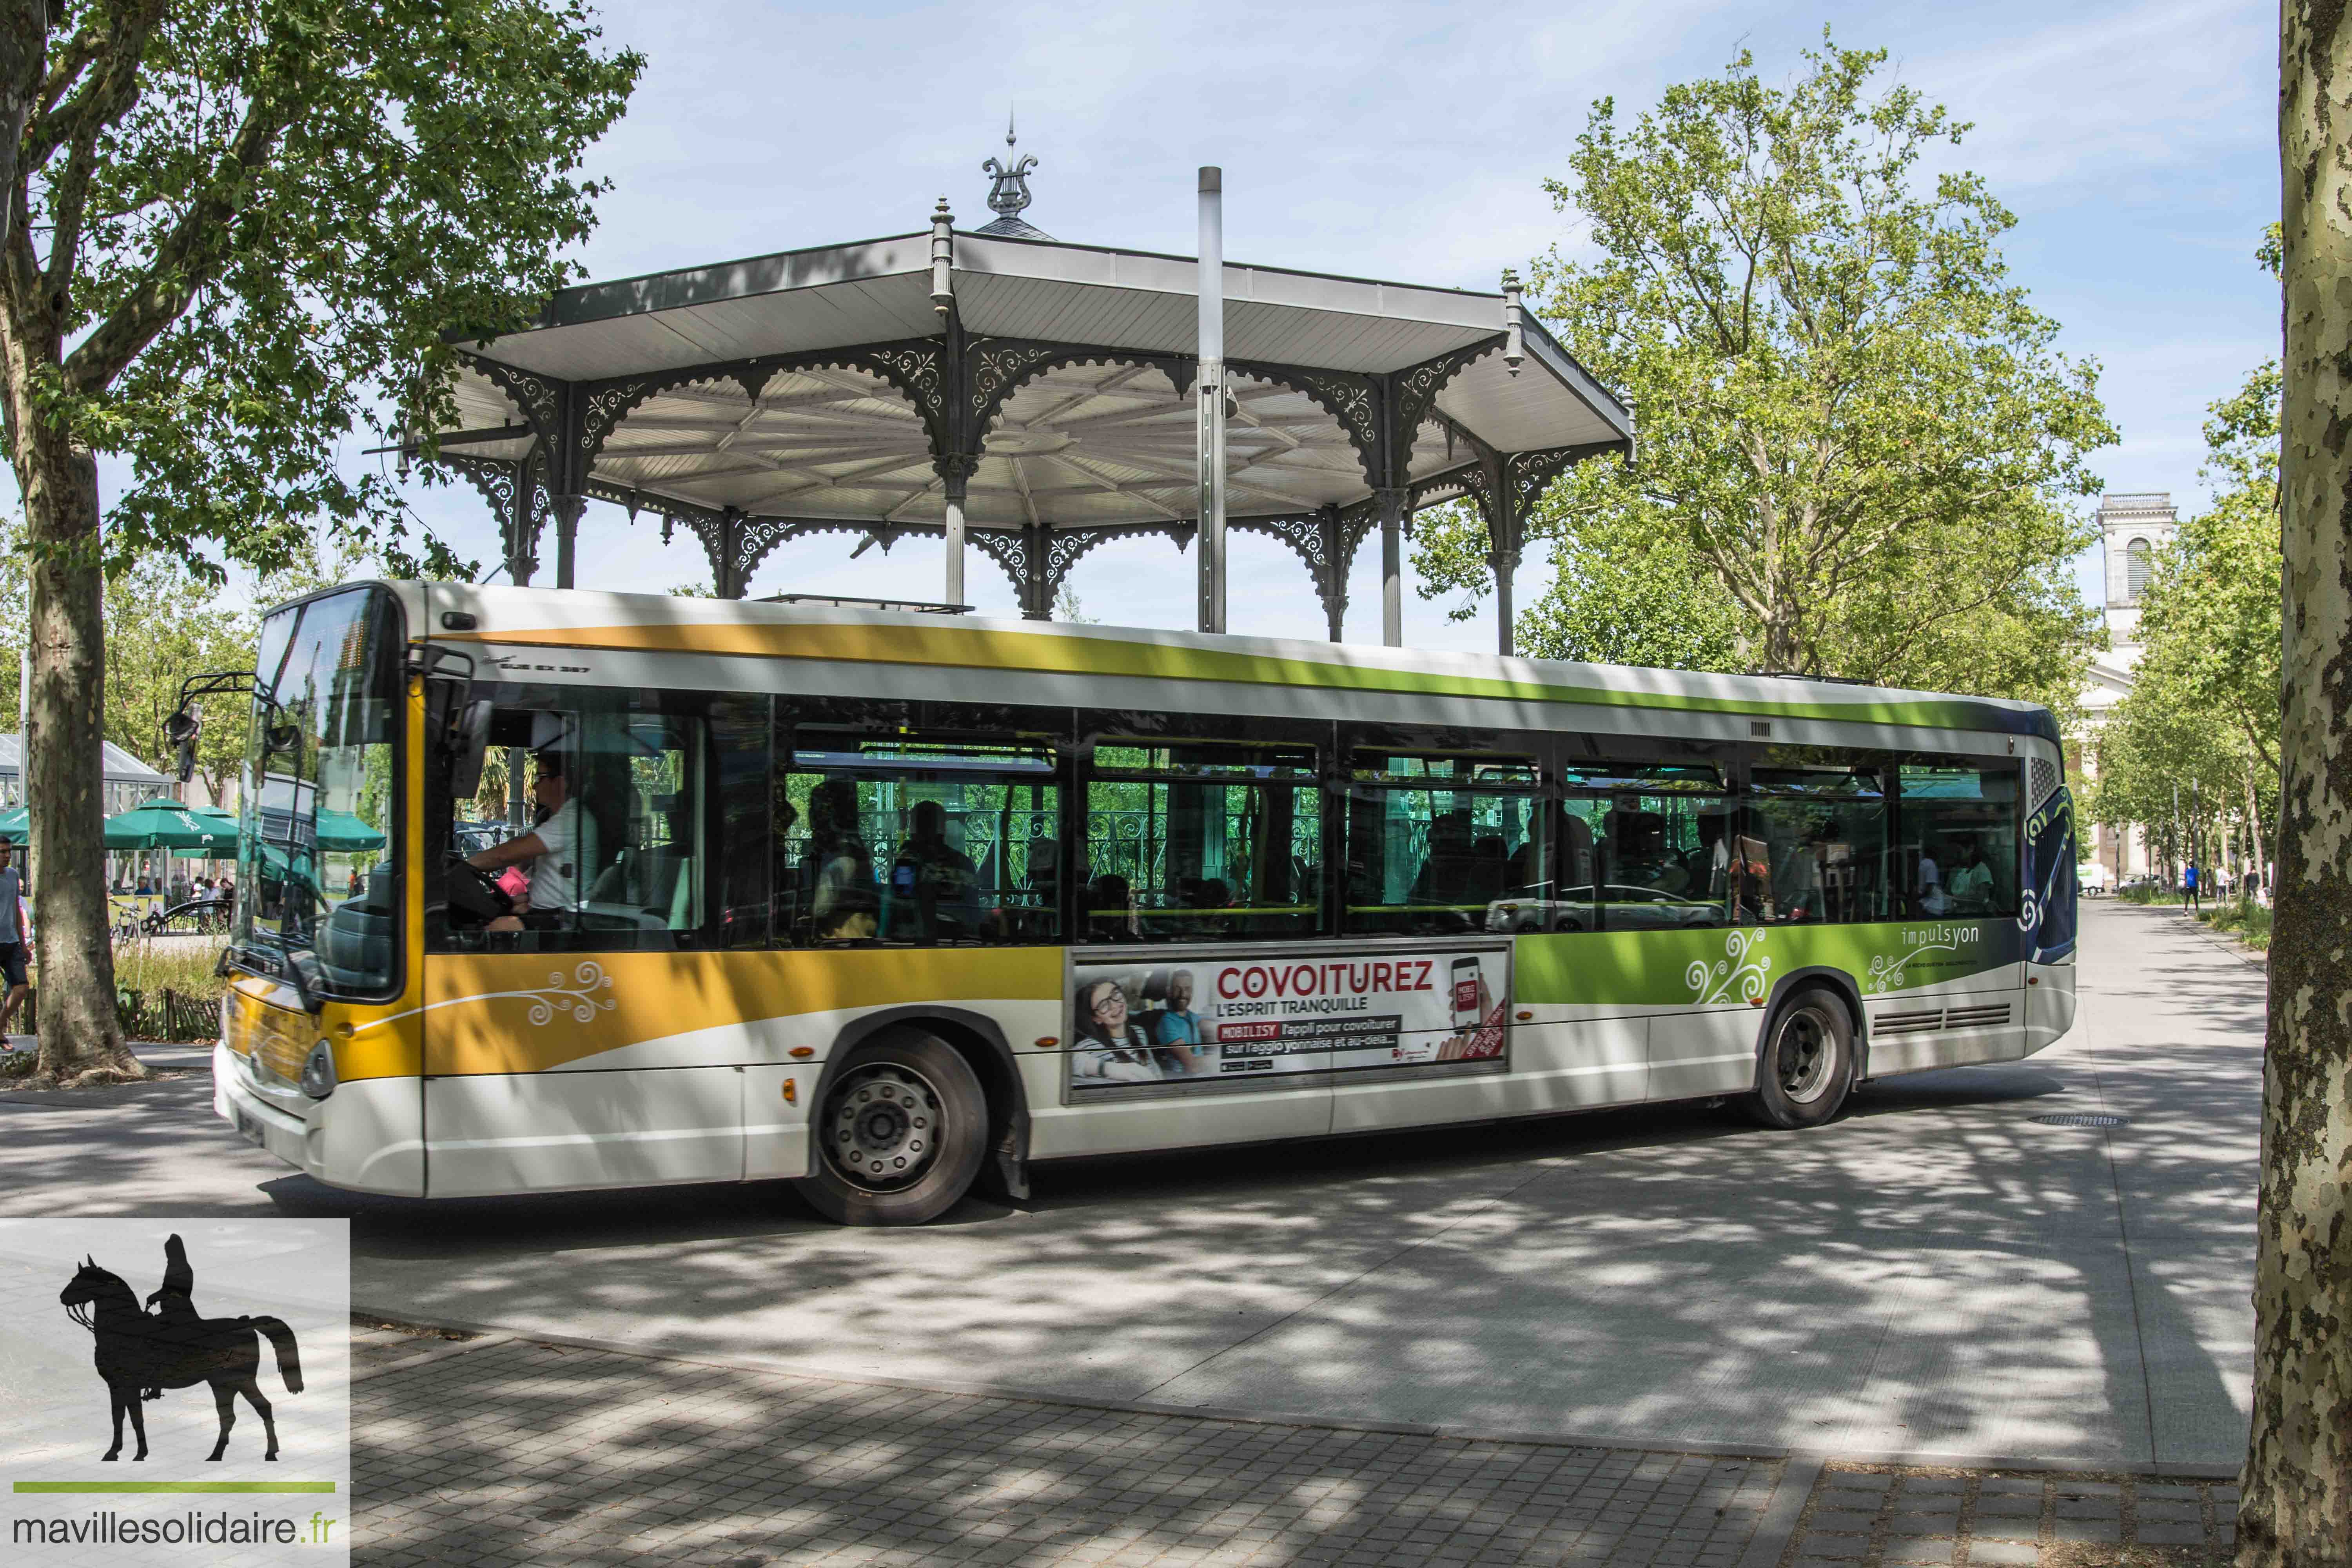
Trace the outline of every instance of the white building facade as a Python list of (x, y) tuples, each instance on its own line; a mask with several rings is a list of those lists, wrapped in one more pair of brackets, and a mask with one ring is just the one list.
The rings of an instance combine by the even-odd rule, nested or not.
[[(2133, 674), (2144, 649), (2137, 637), (2141, 603), (2158, 553), (2178, 533), (2177, 509), (2167, 492), (2105, 494), (2096, 515), (2102, 530), (2105, 618), (2111, 647), (2093, 659), (2081, 701), (2080, 761), (2086, 776), (2095, 777), (2098, 737), (2116, 707), (2133, 688)], [(2144, 834), (2126, 829), (2120, 837), (2105, 824), (2091, 828), (2097, 872), (2086, 872), (2086, 879), (2109, 883), (2148, 873), (2155, 866)]]

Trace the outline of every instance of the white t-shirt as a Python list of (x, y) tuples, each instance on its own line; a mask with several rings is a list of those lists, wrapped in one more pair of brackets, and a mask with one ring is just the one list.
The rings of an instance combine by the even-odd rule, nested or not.
[(537, 911), (575, 909), (580, 901), (580, 875), (587, 848), (583, 838), (583, 818), (578, 799), (570, 800), (531, 830), (542, 844), (544, 851), (530, 866), (530, 907)]
[(1951, 901), (1943, 884), (1938, 864), (1932, 857), (1923, 854), (1918, 861), (1918, 880), (1922, 908), (1927, 913), (1940, 914), (1949, 910)]

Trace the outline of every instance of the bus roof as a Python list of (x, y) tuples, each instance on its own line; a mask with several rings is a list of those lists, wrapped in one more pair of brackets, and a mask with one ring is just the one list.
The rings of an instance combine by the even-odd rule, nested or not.
[[(1383, 646), (684, 596), (439, 584), (393, 584), (427, 636), (445, 641), (1003, 669), (1036, 673), (1244, 683), (1632, 708), (1905, 725), (2062, 739), (2048, 709), (2022, 701), (1829, 682), (1799, 677), (1745, 676), (1387, 647)], [(476, 617), (469, 629), (450, 630), (440, 617), (451, 612)]]

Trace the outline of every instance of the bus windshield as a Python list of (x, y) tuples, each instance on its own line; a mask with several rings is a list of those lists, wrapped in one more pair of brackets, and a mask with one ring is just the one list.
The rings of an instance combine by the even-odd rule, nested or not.
[(336, 995), (362, 996), (389, 992), (396, 980), (397, 873), (394, 751), (398, 735), (400, 627), (397, 603), (381, 588), (359, 586), (281, 608), (265, 620), (259, 642), (240, 837), (237, 948), (241, 961)]

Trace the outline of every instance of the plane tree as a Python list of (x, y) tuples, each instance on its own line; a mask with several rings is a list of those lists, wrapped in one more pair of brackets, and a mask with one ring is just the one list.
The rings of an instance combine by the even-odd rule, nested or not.
[[(579, 269), (565, 256), (589, 231), (601, 184), (580, 172), (583, 152), (622, 112), (643, 61), (606, 47), (581, 0), (247, 0), (236, 5), (169, 5), (163, 0), (0, 0), (0, 442), (21, 492), (26, 531), (32, 674), (26, 776), (42, 914), (40, 1079), (60, 1082), (141, 1075), (116, 1024), (102, 881), (103, 585), (106, 571), (164, 552), (213, 576), (232, 563), (268, 571), (298, 556), (322, 525), (399, 557), (434, 543), (407, 535), (394, 487), (338, 462), (356, 433), (455, 423), (447, 380), (456, 338), (515, 330)], [(122, 482), (101, 499), (100, 459)]]

